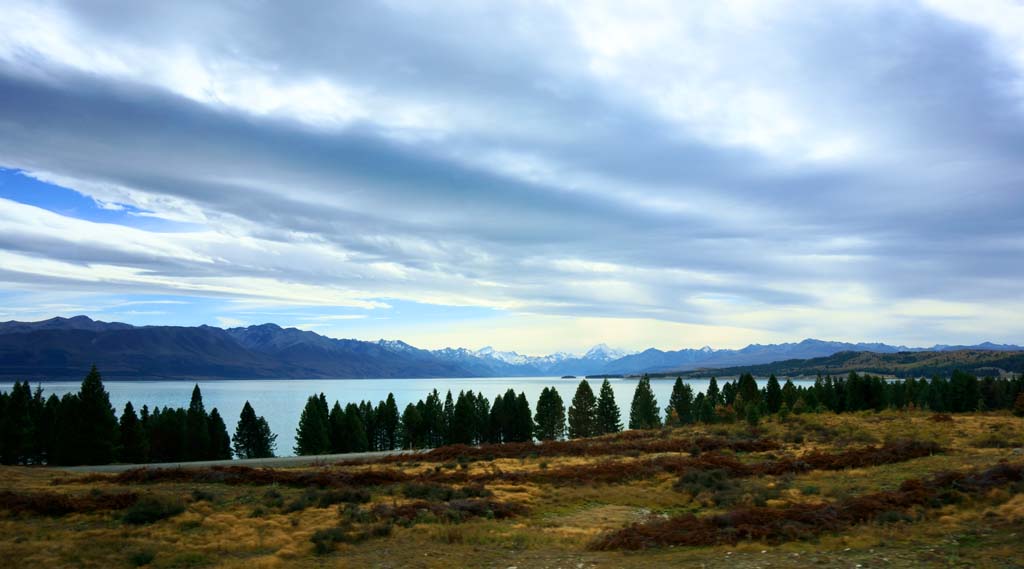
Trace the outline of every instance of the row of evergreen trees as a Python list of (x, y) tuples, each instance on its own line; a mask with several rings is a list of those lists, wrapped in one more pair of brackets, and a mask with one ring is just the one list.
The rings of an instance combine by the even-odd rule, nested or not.
[[(309, 397), (297, 431), (295, 453), (300, 454), (435, 447), (450, 444), (478, 444), (589, 437), (621, 431), (620, 411), (607, 378), (596, 397), (587, 379), (580, 382), (568, 410), (555, 387), (545, 387), (539, 397), (534, 415), (524, 394), (509, 390), (490, 404), (482, 394), (464, 390), (455, 399), (449, 390), (443, 403), (436, 388), (423, 400), (407, 406), (399, 419), (392, 394), (375, 408), (367, 402), (347, 406), (344, 421), (338, 402), (328, 416), (325, 395)], [(705, 392), (695, 394), (691, 386), (676, 378), (663, 418), (647, 374), (639, 380), (630, 405), (629, 429), (646, 429), (702, 423), (731, 422), (741, 418), (756, 424), (764, 415), (829, 411), (838, 413), (871, 410), (920, 408), (940, 412), (962, 412), (1011, 408), (1024, 415), (1024, 376), (1011, 379), (982, 378), (955, 371), (950, 378), (912, 379), (892, 382), (876, 376), (851, 373), (845, 378), (820, 376), (812, 386), (798, 386), (788, 379), (782, 385), (773, 374), (761, 388), (750, 373), (743, 374), (734, 382), (725, 382), (721, 388), (714, 377)], [(364, 436), (384, 426), (393, 436)], [(356, 446), (335, 442), (349, 440), (350, 433), (355, 433)]]
[(580, 384), (567, 412), (562, 398), (554, 387), (544, 387), (534, 415), (523, 391), (517, 394), (512, 388), (494, 398), (493, 403), (481, 393), (461, 390), (456, 398), (449, 390), (443, 400), (436, 388), (424, 400), (408, 404), (400, 414), (392, 394), (375, 406), (369, 402), (350, 403), (343, 409), (336, 401), (330, 411), (323, 393), (309, 397), (300, 417), (294, 450), (299, 455), (438, 447), (450, 444), (477, 444), (551, 440), (592, 436), (621, 431), (620, 413), (610, 383), (605, 379), (597, 398), (585, 379)]
[[(118, 420), (95, 366), (83, 381), (79, 392), (45, 398), (40, 387), (33, 392), (27, 382), (16, 382), (10, 393), (0, 392), (0, 462), (7, 464), (47, 464), (58, 465), (161, 462), (267, 457), (275, 455), (276, 437), (265, 420), (246, 401), (232, 437), (216, 407), (207, 413), (197, 384), (187, 409), (142, 407), (138, 414), (130, 401)], [(510, 389), (493, 400), (471, 390), (441, 398), (436, 388), (424, 400), (408, 404), (401, 413), (392, 394), (375, 406), (367, 401), (342, 405), (337, 401), (329, 408), (325, 395), (311, 396), (301, 414), (293, 451), (301, 455), (435, 447), (451, 444), (479, 444), (589, 437), (621, 431), (620, 411), (610, 384), (605, 378), (596, 397), (587, 379), (580, 382), (568, 408), (555, 387), (544, 387), (533, 413), (524, 393)], [(745, 420), (754, 424), (765, 415), (810, 412), (846, 412), (887, 409), (926, 409), (938, 412), (962, 412), (1009, 409), (1024, 416), (1024, 377), (980, 379), (957, 370), (948, 378), (892, 380), (852, 372), (845, 377), (819, 376), (812, 386), (799, 386), (788, 380), (782, 385), (773, 374), (761, 388), (750, 373), (720, 386), (714, 377), (705, 392), (695, 394), (692, 387), (677, 377), (663, 416), (646, 374), (638, 381), (630, 407), (628, 428), (637, 429)]]
[(138, 413), (129, 401), (118, 419), (95, 365), (84, 379), (78, 392), (58, 397), (54, 394), (44, 399), (41, 387), (32, 392), (28, 382), (15, 382), (10, 393), (0, 391), (0, 462), (7, 464), (39, 464), (62, 465), (161, 462), (231, 459), (233, 453), (243, 458), (273, 456), (276, 435), (272, 434), (265, 419), (257, 416), (248, 401), (244, 406), (233, 437), (229, 438), (225, 422), (216, 408), (206, 412), (198, 385), (194, 388), (188, 408), (155, 407), (151, 412), (145, 404)]

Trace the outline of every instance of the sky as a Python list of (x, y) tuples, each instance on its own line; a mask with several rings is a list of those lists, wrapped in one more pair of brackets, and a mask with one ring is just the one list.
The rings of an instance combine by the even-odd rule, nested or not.
[(916, 345), (1024, 341), (1024, 3), (1011, 0), (608, 2), (313, 2), (64, 2), (0, 0), (6, 30), (0, 36), (0, 321), (77, 315), (136, 324), (236, 326), (272, 322), (345, 338), (396, 338), (424, 348), (493, 346), (522, 353), (581, 352), (600, 342), (624, 349), (742, 346), (814, 338)]

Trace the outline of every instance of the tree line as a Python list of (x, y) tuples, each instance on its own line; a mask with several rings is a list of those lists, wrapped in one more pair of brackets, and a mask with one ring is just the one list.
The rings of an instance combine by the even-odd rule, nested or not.
[(155, 407), (151, 410), (145, 405), (137, 412), (132, 403), (128, 401), (118, 419), (95, 365), (84, 379), (78, 392), (44, 398), (41, 386), (32, 391), (28, 382), (15, 382), (10, 392), (0, 392), (0, 461), (4, 464), (44, 464), (64, 466), (87, 464), (167, 462), (230, 459), (233, 454), (241, 458), (272, 457), (276, 439), (263, 417), (258, 417), (247, 401), (238, 420), (233, 438), (229, 437), (226, 423), (216, 408), (206, 412), (198, 384), (194, 388), (188, 408)]
[[(141, 408), (138, 414), (130, 401), (117, 419), (98, 371), (93, 367), (78, 392), (44, 398), (40, 387), (33, 392), (27, 382), (15, 382), (11, 392), (0, 392), (0, 462), (7, 464), (44, 464), (59, 465), (161, 462), (273, 457), (277, 436), (246, 400), (231, 438), (218, 409), (206, 411), (199, 386), (195, 386), (188, 408)], [(590, 437), (622, 431), (620, 411), (609, 381), (605, 379), (596, 395), (586, 378), (579, 383), (568, 407), (555, 387), (544, 387), (533, 411), (524, 393), (510, 389), (490, 400), (481, 393), (467, 390), (454, 397), (450, 391), (442, 398), (437, 390), (400, 411), (392, 393), (375, 405), (368, 401), (329, 405), (324, 394), (310, 396), (300, 415), (293, 452), (303, 455), (428, 448), (446, 445), (541, 441)], [(628, 429), (645, 429), (742, 420), (755, 424), (765, 416), (820, 412), (837, 413), (888, 409), (923, 409), (945, 413), (1009, 409), (1024, 417), (1024, 376), (982, 379), (956, 370), (947, 378), (892, 380), (851, 372), (845, 377), (819, 376), (811, 386), (796, 385), (789, 379), (782, 383), (772, 374), (761, 387), (750, 373), (741, 374), (736, 381), (720, 383), (712, 377), (706, 390), (696, 394), (690, 385), (677, 377), (666, 408), (660, 408), (647, 375), (638, 380), (629, 409)]]

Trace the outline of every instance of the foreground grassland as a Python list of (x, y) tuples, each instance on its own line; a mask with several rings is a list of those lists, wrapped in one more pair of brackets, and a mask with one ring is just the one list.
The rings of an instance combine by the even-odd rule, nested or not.
[(314, 468), (133, 471), (120, 474), (73, 474), (54, 469), (13, 467), (0, 469), (0, 558), (4, 567), (436, 567), (794, 567), (1024, 567), (1024, 420), (1005, 414), (938, 416), (925, 413), (884, 413), (801, 415), (751, 428), (741, 424), (624, 433), (615, 436), (539, 446), (448, 447), (413, 457), (393, 457), (372, 463), (326, 465)]

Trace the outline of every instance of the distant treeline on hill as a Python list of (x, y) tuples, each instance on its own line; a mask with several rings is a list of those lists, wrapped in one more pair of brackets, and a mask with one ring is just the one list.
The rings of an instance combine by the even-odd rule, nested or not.
[[(33, 392), (27, 382), (15, 382), (11, 392), (0, 392), (0, 459), (5, 464), (40, 464), (59, 465), (162, 462), (271, 457), (277, 441), (265, 420), (246, 401), (232, 437), (216, 407), (207, 413), (197, 384), (187, 409), (143, 407), (138, 415), (129, 401), (118, 420), (95, 366), (83, 381), (79, 393), (44, 398), (40, 387)], [(607, 378), (596, 396), (587, 379), (580, 382), (568, 408), (555, 387), (544, 388), (533, 412), (523, 392), (508, 391), (491, 402), (479, 392), (461, 391), (455, 398), (449, 390), (443, 400), (436, 388), (424, 400), (408, 404), (400, 414), (393, 393), (375, 406), (368, 400), (343, 406), (337, 401), (329, 408), (324, 394), (310, 396), (302, 412), (295, 437), (295, 453), (300, 455), (428, 448), (454, 444), (493, 444), (596, 436), (621, 431), (620, 411)], [(1011, 409), (1017, 416), (1024, 416), (1024, 375), (1008, 378), (978, 377), (956, 370), (947, 378), (887, 381), (880, 377), (851, 372), (844, 377), (821, 376), (810, 386), (797, 386), (789, 379), (782, 383), (772, 374), (761, 388), (751, 373), (742, 373), (737, 381), (720, 384), (712, 377), (706, 392), (694, 394), (693, 388), (677, 376), (667, 407), (661, 410), (646, 375), (639, 380), (630, 405), (628, 429), (679, 427), (695, 423), (725, 423), (743, 420), (753, 426), (766, 417), (805, 413), (875, 411), (887, 409), (920, 409), (949, 413)]]
[(747, 366), (659, 373), (659, 377), (671, 377), (677, 375), (684, 377), (705, 377), (711, 373), (721, 376), (735, 376), (748, 372), (760, 377), (772, 375), (787, 376), (845, 375), (852, 371), (863, 373), (889, 375), (901, 378), (933, 377), (937, 375), (948, 377), (957, 370), (980, 376), (1024, 373), (1024, 352), (972, 349), (965, 350), (882, 353), (862, 351), (842, 351), (829, 356), (806, 359), (792, 359)]

